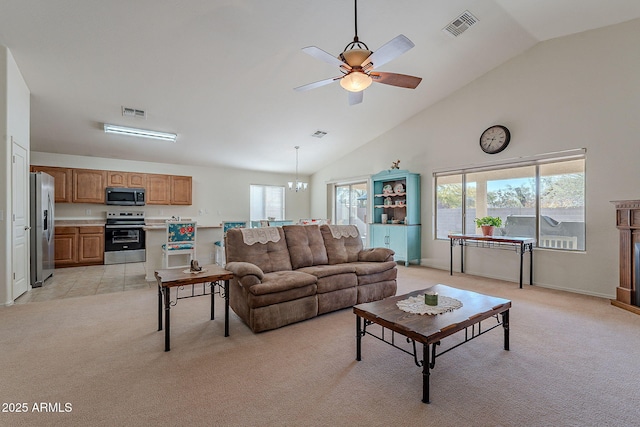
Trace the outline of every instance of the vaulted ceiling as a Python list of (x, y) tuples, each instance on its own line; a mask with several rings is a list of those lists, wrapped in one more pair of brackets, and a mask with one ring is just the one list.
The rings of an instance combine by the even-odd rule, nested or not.
[[(107, 0), (0, 0), (0, 44), (9, 48), (31, 92), (31, 148), (35, 151), (169, 163), (234, 167), (266, 171), (293, 172), (295, 165), (295, 146), (300, 146), (300, 173), (310, 174), (394, 127), (497, 66), (542, 41), (630, 20), (640, 17), (639, 0), (359, 0), (358, 5), (358, 35), (373, 51), (401, 33), (408, 37), (416, 46), (378, 70), (420, 76), (424, 78), (415, 91), (376, 83), (365, 90), (362, 104), (349, 106), (347, 92), (336, 83), (305, 92), (295, 92), (292, 88), (339, 75), (338, 69), (303, 53), (301, 48), (313, 45), (337, 56), (354, 37), (354, 9), (353, 0)], [(104, 134), (103, 123), (166, 131), (179, 134), (176, 144)], [(467, 10), (478, 21), (456, 38), (442, 30)], [(146, 118), (122, 116), (122, 106), (146, 111)], [(323, 138), (311, 137), (317, 130), (328, 132)]]

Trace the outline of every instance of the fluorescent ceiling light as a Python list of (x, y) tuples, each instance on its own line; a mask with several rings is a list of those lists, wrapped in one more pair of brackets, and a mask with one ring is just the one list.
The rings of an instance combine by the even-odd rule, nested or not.
[(140, 137), (146, 138), (155, 139), (166, 141), (175, 142), (178, 134), (161, 132), (157, 131), (126, 127), (104, 123), (104, 129), (105, 133), (112, 133), (116, 134)]

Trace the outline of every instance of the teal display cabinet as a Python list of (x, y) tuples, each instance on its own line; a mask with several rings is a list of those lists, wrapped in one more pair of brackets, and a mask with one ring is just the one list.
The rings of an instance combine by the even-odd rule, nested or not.
[[(392, 169), (379, 172), (371, 177), (373, 192), (372, 196), (373, 216), (373, 222), (369, 224), (370, 247), (386, 247), (395, 251), (395, 261), (405, 262), (406, 267), (415, 260), (419, 265), (421, 257), (420, 175), (406, 170), (396, 170)], [(383, 221), (386, 215), (386, 222)]]

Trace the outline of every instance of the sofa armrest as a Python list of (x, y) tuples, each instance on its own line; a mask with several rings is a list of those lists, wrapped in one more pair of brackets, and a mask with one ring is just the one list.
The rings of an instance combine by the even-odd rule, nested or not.
[(245, 262), (231, 262), (226, 264), (224, 268), (232, 273), (240, 279), (244, 278), (243, 277), (252, 275), (257, 277), (256, 278), (261, 281), (264, 277), (264, 272), (256, 265), (251, 263)]
[(393, 250), (386, 248), (373, 248), (369, 249), (364, 249), (358, 253), (358, 261), (369, 262), (379, 262), (392, 261), (395, 253)]

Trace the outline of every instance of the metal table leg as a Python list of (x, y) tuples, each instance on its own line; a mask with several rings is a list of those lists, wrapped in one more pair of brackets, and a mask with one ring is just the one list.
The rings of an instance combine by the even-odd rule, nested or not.
[(522, 243), (520, 246), (520, 266), (519, 285), (520, 289), (522, 289), (523, 279), (523, 266), (524, 250), (525, 247)]
[(224, 283), (224, 289), (225, 309), (225, 337), (229, 337), (229, 280), (225, 280)]
[(361, 317), (356, 315), (356, 359), (357, 361), (361, 361), (361, 349), (362, 329), (362, 321)]
[(450, 275), (454, 274), (453, 273), (453, 252), (454, 242), (452, 238), (450, 240)]
[(164, 289), (164, 294), (165, 316), (165, 352), (170, 351), (170, 288), (168, 287)]
[(509, 310), (504, 311), (506, 312), (501, 313), (502, 317), (502, 323), (504, 331), (504, 349), (508, 351), (509, 351)]
[(530, 285), (533, 285), (533, 244), (529, 244), (530, 260)]
[(429, 344), (423, 344), (423, 373), (422, 371), (423, 379), (423, 394), (422, 403), (430, 403), (430, 368), (431, 362), (430, 357)]
[(217, 282), (210, 282), (211, 303), (210, 312), (210, 320), (214, 320), (215, 312), (214, 303), (215, 301), (214, 296), (215, 292), (214, 294), (215, 287)]
[(162, 314), (162, 307), (163, 303), (162, 298), (162, 288), (160, 284), (158, 284), (158, 331), (160, 331), (163, 329)]

